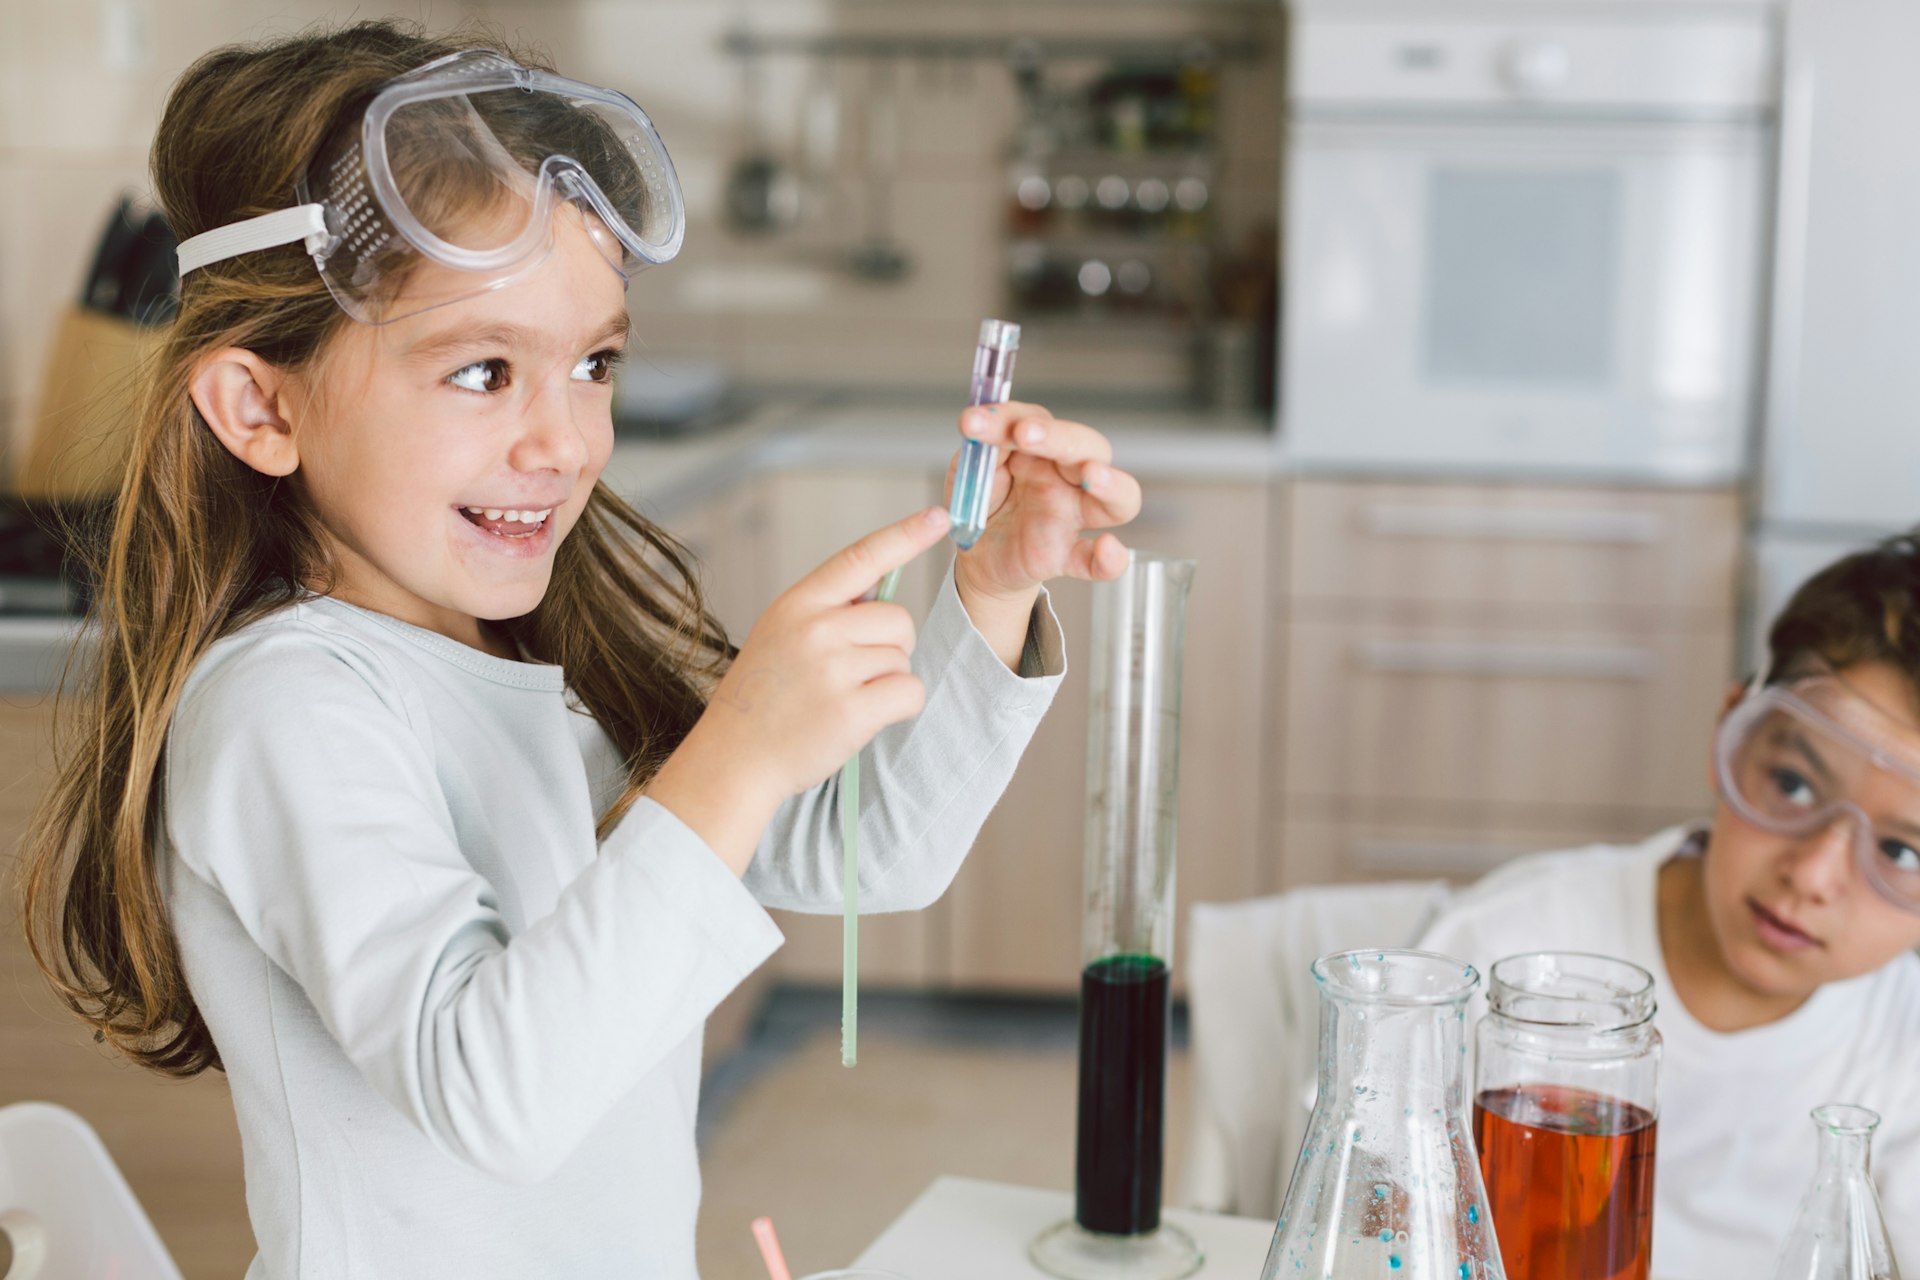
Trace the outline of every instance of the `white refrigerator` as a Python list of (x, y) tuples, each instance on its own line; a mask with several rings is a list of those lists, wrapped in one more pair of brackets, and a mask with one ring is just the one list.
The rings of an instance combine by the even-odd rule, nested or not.
[(1790, 0), (1787, 11), (1767, 394), (1757, 487), (1751, 660), (1767, 622), (1799, 584), (1825, 563), (1860, 545), (1920, 523), (1920, 70), (1920, 5), (1911, 0)]

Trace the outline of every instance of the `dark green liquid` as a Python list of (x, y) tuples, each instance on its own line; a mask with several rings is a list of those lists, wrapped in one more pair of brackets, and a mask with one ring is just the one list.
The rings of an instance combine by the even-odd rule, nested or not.
[(1164, 961), (1144, 955), (1121, 955), (1098, 960), (1083, 970), (1080, 1012), (1080, 1059), (1075, 1221), (1089, 1231), (1120, 1235), (1143, 1235), (1158, 1228), (1163, 1171), (1164, 1104), (1169, 1015), (1169, 970)]

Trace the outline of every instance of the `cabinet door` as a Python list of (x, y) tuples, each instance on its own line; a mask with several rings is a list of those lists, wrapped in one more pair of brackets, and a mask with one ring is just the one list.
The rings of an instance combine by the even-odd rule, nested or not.
[[(768, 600), (777, 595), (845, 545), (938, 499), (938, 481), (923, 471), (892, 468), (790, 471), (767, 480), (765, 566)], [(924, 986), (938, 982), (944, 971), (944, 945), (936, 935), (940, 917), (923, 912), (869, 916), (860, 921), (860, 964), (862, 980), (880, 986)], [(788, 941), (773, 961), (780, 975), (793, 980), (835, 982), (841, 977), (841, 926), (839, 917), (780, 913), (774, 914)], [(920, 617), (931, 602), (938, 573), (948, 562), (947, 552), (937, 547), (912, 564), (903, 575), (896, 599)]]
[(1699, 818), (1699, 809), (1583, 815), (1557, 822), (1550, 817), (1512, 818), (1489, 812), (1479, 818), (1417, 821), (1306, 816), (1292, 812), (1276, 829), (1279, 856), (1265, 890), (1273, 893), (1307, 885), (1339, 882), (1444, 879), (1467, 883), (1521, 855), (1605, 843), (1635, 843), (1663, 828)]
[[(1264, 483), (1164, 482), (1147, 479), (1144, 512), (1121, 536), (1131, 547), (1198, 560), (1189, 612), (1184, 674), (1176, 920), (1183, 920), (1192, 902), (1238, 899), (1257, 891), (1261, 795), (1265, 773), (1262, 761), (1268, 490)], [(1054, 604), (1065, 632), (1070, 673), (949, 896), (952, 981), (956, 986), (1027, 991), (1076, 991), (1080, 971), (1091, 589), (1085, 582), (1063, 581), (1053, 584)], [(1181, 930), (1176, 926), (1176, 985), (1180, 977)]]
[(766, 481), (749, 478), (723, 490), (669, 524), (670, 531), (693, 553), (707, 604), (736, 644), (742, 641), (773, 593), (767, 564), (769, 496)]
[(1731, 490), (1685, 491), (1448, 483), (1310, 481), (1294, 483), (1287, 543), (1292, 612), (1297, 616), (1348, 617), (1364, 612), (1380, 615), (1656, 628), (1723, 624), (1733, 611), (1741, 542), (1740, 500)]
[(1460, 808), (1501, 806), (1518, 813), (1702, 808), (1708, 800), (1708, 744), (1732, 670), (1731, 631), (1627, 632), (1580, 629), (1343, 623), (1294, 620), (1283, 629), (1289, 675), (1282, 780), (1290, 814), (1304, 803), (1322, 813), (1344, 806), (1355, 812), (1444, 815)]

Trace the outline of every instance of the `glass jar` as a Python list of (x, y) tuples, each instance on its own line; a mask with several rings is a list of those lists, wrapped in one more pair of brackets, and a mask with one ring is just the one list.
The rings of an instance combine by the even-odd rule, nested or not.
[(1510, 1280), (1560, 1280), (1564, 1277), (1647, 1280), (1651, 1259), (1657, 1109), (1656, 1089), (1661, 1039), (1652, 1022), (1656, 1008), (1651, 975), (1629, 962), (1585, 953), (1543, 952), (1504, 958), (1490, 968), (1489, 1011), (1478, 1026), (1474, 1134), (1501, 1251)]

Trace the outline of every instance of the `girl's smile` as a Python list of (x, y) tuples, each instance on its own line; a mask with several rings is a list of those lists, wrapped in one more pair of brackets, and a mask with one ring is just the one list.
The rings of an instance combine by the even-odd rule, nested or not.
[(546, 557), (553, 548), (555, 541), (550, 518), (555, 508), (550, 506), (543, 509), (512, 509), (461, 507), (454, 509), (463, 544), (477, 547), (487, 554), (524, 560)]

